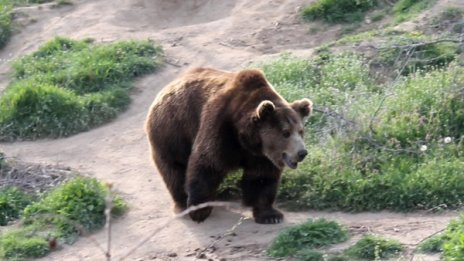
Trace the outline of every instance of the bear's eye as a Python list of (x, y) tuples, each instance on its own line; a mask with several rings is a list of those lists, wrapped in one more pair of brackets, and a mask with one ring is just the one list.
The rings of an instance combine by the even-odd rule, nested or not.
[(290, 132), (288, 131), (284, 131), (283, 133), (283, 137), (288, 138), (290, 137)]
[(300, 130), (299, 133), (302, 137), (304, 135), (304, 131), (302, 130)]

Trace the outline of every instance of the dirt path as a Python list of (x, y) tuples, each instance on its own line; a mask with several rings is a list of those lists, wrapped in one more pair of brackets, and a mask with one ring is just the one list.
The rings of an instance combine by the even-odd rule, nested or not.
[[(150, 104), (158, 91), (178, 74), (190, 66), (208, 66), (226, 69), (235, 69), (265, 54), (271, 54), (287, 50), (305, 50), (336, 37), (338, 28), (322, 28), (322, 33), (310, 35), (308, 25), (302, 24), (296, 15), (300, 7), (310, 1), (299, 0), (279, 1), (267, 0), (263, 1), (243, 0), (236, 1), (204, 0), (185, 1), (175, 0), (75, 0), (73, 6), (56, 9), (44, 8), (24, 8), (20, 19), (24, 25), (0, 55), (0, 91), (7, 84), (8, 60), (32, 51), (45, 41), (56, 35), (78, 38), (91, 37), (98, 41), (108, 41), (131, 38), (142, 39), (151, 38), (162, 45), (168, 58), (168, 65), (156, 74), (145, 77), (137, 82), (131, 107), (113, 122), (94, 130), (64, 139), (6, 144), (0, 144), (1, 149), (9, 156), (36, 163), (53, 163), (67, 165), (102, 180), (114, 183), (131, 207), (129, 213), (113, 225), (113, 256), (120, 256), (173, 217), (170, 198), (160, 178), (155, 172), (149, 157), (147, 141), (143, 131), (143, 122)], [(308, 218), (323, 217), (334, 219), (353, 228), (353, 232), (358, 234), (367, 230), (396, 238), (407, 244), (415, 244), (423, 238), (443, 228), (455, 214), (450, 212), (438, 215), (416, 213), (412, 214), (370, 213), (355, 214), (316, 212), (286, 213), (286, 223), (272, 226), (257, 225), (251, 220), (246, 220), (236, 229), (235, 234), (225, 237), (212, 248), (205, 252), (206, 257), (215, 259), (224, 258), (228, 260), (264, 260), (263, 250), (276, 233), (289, 224), (299, 222)], [(166, 260), (193, 260), (199, 249), (205, 248), (239, 220), (241, 214), (225, 210), (216, 209), (206, 223), (196, 224), (187, 219), (175, 220), (133, 254), (128, 260), (148, 260), (156, 258)], [(52, 253), (46, 260), (103, 260), (104, 256), (92, 241), (83, 238), (74, 245)], [(100, 232), (92, 236), (99, 242), (105, 242), (106, 233)]]

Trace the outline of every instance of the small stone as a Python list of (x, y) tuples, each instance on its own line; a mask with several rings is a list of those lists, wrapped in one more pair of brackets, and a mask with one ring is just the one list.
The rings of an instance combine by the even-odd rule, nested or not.
[(177, 254), (173, 252), (171, 253), (170, 253), (166, 256), (171, 257), (177, 257)]

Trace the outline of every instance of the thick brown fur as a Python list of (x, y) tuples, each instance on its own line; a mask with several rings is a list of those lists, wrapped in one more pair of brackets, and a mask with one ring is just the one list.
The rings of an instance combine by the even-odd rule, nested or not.
[[(152, 152), (152, 157), (170, 192), (179, 210), (215, 199), (217, 189), (226, 174), (233, 170), (241, 168), (245, 171), (242, 180), (243, 203), (252, 207), (255, 221), (259, 223), (279, 223), (284, 216), (273, 207), (281, 173), (285, 164), (291, 167), (296, 167), (297, 163), (302, 160), (307, 153), (302, 143), (303, 127), (303, 119), (311, 114), (312, 104), (307, 98), (290, 104), (281, 97), (270, 85), (261, 71), (252, 69), (233, 73), (204, 68), (198, 68), (189, 71), (165, 87), (156, 98), (151, 107), (146, 122), (146, 128)], [(211, 207), (192, 212), (191, 218), (200, 223), (210, 215)]]

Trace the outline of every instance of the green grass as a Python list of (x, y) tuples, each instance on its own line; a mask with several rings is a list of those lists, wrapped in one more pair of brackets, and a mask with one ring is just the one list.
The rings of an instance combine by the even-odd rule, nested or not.
[(377, 1), (373, 0), (319, 0), (304, 8), (302, 13), (303, 17), (309, 20), (323, 20), (330, 23), (349, 23), (362, 21), (364, 17), (365, 12), (377, 5)]
[(89, 41), (77, 41), (65, 38), (58, 37), (46, 43), (35, 52), (17, 60), (13, 64), (13, 80), (0, 98), (0, 140), (4, 141), (23, 140), (32, 140), (42, 138), (54, 138), (63, 137), (85, 131), (110, 121), (127, 108), (130, 102), (129, 92), (132, 86), (131, 82), (134, 78), (151, 72), (159, 67), (162, 61), (162, 50), (149, 41), (126, 41), (107, 44), (94, 44)]
[(8, 0), (0, 0), (0, 48), (3, 48), (7, 43), (8, 42), (12, 32), (12, 7), (13, 7), (12, 3)]
[(4, 226), (8, 224), (8, 222), (17, 219), (20, 215), (24, 208), (32, 202), (32, 197), (25, 193), (14, 187), (5, 188), (0, 190), (0, 226)]
[[(81, 234), (91, 232), (100, 228), (106, 223), (105, 210), (109, 201), (108, 194), (108, 186), (103, 184), (92, 178), (86, 178), (78, 177), (60, 185), (52, 191), (42, 196), (41, 199), (29, 205), (23, 210), (23, 214), (21, 226), (11, 229), (6, 233), (0, 235), (0, 259), (23, 260), (27, 258), (45, 256), (50, 250), (48, 244), (48, 239), (55, 238), (60, 242), (73, 243)], [(112, 195), (112, 214), (116, 217), (122, 215), (127, 207), (120, 197)]]
[(309, 220), (303, 224), (288, 228), (277, 236), (270, 246), (267, 251), (268, 255), (272, 257), (288, 257), (295, 256), (302, 260), (322, 260), (317, 258), (321, 255), (314, 249), (342, 242), (348, 240), (348, 234), (345, 228), (333, 221), (328, 221), (324, 219), (319, 219), (317, 220)]
[(378, 236), (367, 235), (362, 238), (354, 245), (348, 248), (345, 252), (346, 255), (354, 259), (361, 260), (376, 260), (390, 258), (397, 256), (403, 251), (403, 247), (398, 241), (386, 239)]
[[(104, 213), (106, 205), (106, 196), (108, 192), (107, 188), (101, 183), (94, 179), (82, 178), (76, 178), (62, 185), (37, 202), (28, 206), (24, 211), (24, 217), (28, 223), (36, 223), (53, 224), (55, 231), (57, 237), (66, 238), (72, 238), (80, 233), (82, 229), (85, 231), (92, 231), (101, 228), (105, 222), (105, 217)], [(121, 198), (115, 197), (113, 201), (113, 214), (120, 215), (125, 211), (126, 207)]]

